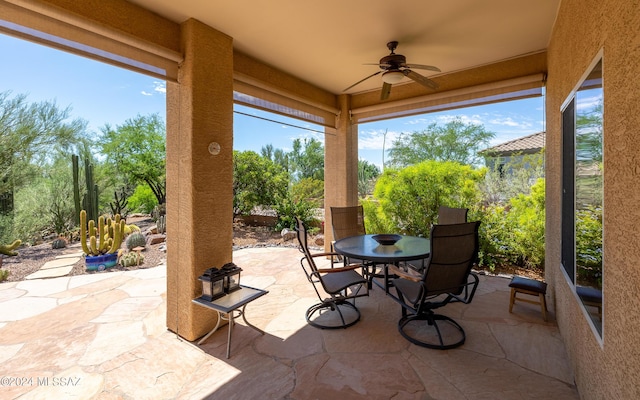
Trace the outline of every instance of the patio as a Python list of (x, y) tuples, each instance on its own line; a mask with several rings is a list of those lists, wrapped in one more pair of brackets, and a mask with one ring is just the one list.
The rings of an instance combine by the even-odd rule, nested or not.
[(262, 336), (239, 319), (234, 331), (230, 359), (226, 359), (226, 326), (200, 346), (182, 339), (166, 329), (166, 269), (164, 265), (142, 270), (86, 275), (0, 284), (0, 356), (3, 398), (110, 398), (156, 399), (161, 398), (198, 399), (205, 398), (272, 399), (349, 398), (386, 399), (512, 399), (528, 398), (579, 399), (566, 353), (552, 312), (549, 323), (543, 323), (538, 306), (517, 302), (512, 315), (508, 313), (509, 295), (507, 278), (482, 276), (476, 297), (470, 305), (453, 304), (443, 309), (443, 313), (456, 318), (466, 330), (468, 340), (460, 349), (445, 351), (430, 350), (412, 345), (400, 336), (396, 327), (400, 312), (398, 305), (385, 297), (380, 288), (374, 288), (368, 298), (358, 299), (363, 319), (347, 330), (323, 331), (306, 325), (303, 312), (318, 299), (299, 266), (300, 253), (295, 248), (253, 248), (234, 251), (234, 262), (242, 268), (242, 284), (270, 290), (268, 294), (247, 305), (247, 320), (267, 332)]

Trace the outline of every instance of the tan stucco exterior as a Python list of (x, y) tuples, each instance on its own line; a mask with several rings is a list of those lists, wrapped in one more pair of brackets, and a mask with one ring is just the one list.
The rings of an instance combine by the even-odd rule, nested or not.
[[(180, 69), (179, 84), (168, 86), (167, 99), (167, 327), (191, 341), (207, 333), (216, 321), (214, 312), (193, 304), (191, 300), (201, 295), (202, 285), (197, 279), (208, 268), (214, 266), (218, 267), (232, 261), (232, 250), (233, 108), (233, 54), (231, 38), (193, 19), (182, 24), (182, 47), (184, 51), (184, 62)], [(208, 149), (211, 143), (219, 143), (220, 154), (211, 154)]]
[[(546, 147), (547, 195), (546, 279), (550, 285), (549, 296), (573, 365), (577, 386), (583, 399), (640, 398), (640, 297), (635, 294), (640, 285), (640, 221), (638, 179), (640, 172), (640, 111), (640, 2), (636, 0), (563, 0), (547, 51), (435, 78), (445, 91), (538, 73), (547, 73), (546, 104), (547, 128)], [(205, 333), (215, 322), (213, 314), (190, 303), (200, 292), (198, 277), (206, 268), (232, 261), (232, 186), (233, 98), (234, 79), (263, 88), (277, 88), (278, 94), (331, 111), (336, 110), (336, 126), (326, 138), (325, 205), (351, 205), (357, 203), (357, 127), (350, 118), (350, 109), (377, 106), (377, 94), (367, 93), (351, 96), (330, 93), (234, 51), (232, 38), (192, 19), (178, 25), (123, 0), (97, 1), (51, 0), (27, 4), (44, 5), (50, 17), (58, 18), (68, 24), (86, 23), (100, 32), (115, 31), (119, 38), (173, 59), (174, 53), (179, 55), (177, 82), (169, 83), (167, 94), (167, 196), (168, 202), (167, 327), (191, 341)], [(604, 255), (604, 334), (602, 344), (597, 340), (560, 268), (561, 134), (560, 107), (599, 51), (603, 51), (604, 101)], [(6, 15), (27, 26), (53, 34), (69, 34), (45, 23), (36, 22), (13, 5), (1, 4)], [(407, 85), (393, 91), (392, 100), (411, 98), (414, 87)], [(211, 155), (207, 149), (211, 141), (221, 144), (221, 154)]]
[[(640, 232), (637, 228), (640, 217), (640, 195), (638, 175), (640, 171), (640, 111), (640, 3), (636, 1), (601, 1), (563, 0), (548, 49), (546, 169), (547, 182), (546, 279), (551, 284), (558, 324), (572, 362), (577, 386), (583, 399), (640, 399), (640, 297), (636, 295), (640, 282)], [(561, 180), (562, 148), (560, 107), (601, 50), (603, 50), (604, 128), (604, 213), (603, 342), (602, 347), (589, 325), (574, 294), (561, 271), (560, 261)]]

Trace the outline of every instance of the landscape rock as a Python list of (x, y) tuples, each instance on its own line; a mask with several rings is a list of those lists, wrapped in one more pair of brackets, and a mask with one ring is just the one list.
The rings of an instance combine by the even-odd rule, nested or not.
[(286, 228), (281, 231), (281, 235), (284, 241), (288, 241), (293, 240), (297, 236), (296, 232)]
[(148, 244), (153, 245), (161, 243), (164, 243), (166, 240), (166, 236), (162, 234), (151, 234), (153, 235), (149, 235), (148, 242)]

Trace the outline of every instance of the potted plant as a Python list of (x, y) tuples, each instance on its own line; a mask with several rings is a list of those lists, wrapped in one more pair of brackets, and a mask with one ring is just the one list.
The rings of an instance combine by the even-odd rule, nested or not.
[(100, 271), (117, 265), (118, 254), (122, 241), (125, 235), (125, 222), (118, 213), (113, 219), (102, 216), (98, 217), (98, 224), (97, 228), (94, 220), (86, 221), (87, 215), (85, 210), (80, 211), (80, 239), (85, 257), (85, 261), (86, 269), (90, 271)]

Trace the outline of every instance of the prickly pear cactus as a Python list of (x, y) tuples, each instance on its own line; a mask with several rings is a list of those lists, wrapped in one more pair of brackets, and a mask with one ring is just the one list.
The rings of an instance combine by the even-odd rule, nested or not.
[(145, 235), (139, 232), (135, 232), (128, 236), (126, 240), (126, 245), (129, 250), (131, 250), (135, 248), (136, 247), (146, 247), (146, 239)]

